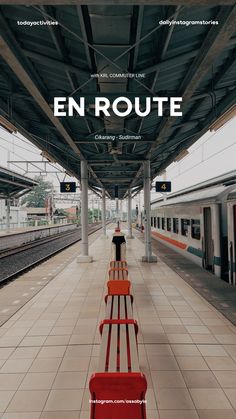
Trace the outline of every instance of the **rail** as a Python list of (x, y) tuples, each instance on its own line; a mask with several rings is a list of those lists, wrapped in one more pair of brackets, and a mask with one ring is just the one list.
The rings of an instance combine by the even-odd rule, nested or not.
[[(0, 256), (1, 264), (0, 279), (0, 283), (3, 284), (13, 279), (17, 276), (32, 268), (36, 265), (43, 262), (50, 257), (81, 240), (80, 227), (72, 232), (57, 235), (44, 239), (37, 240), (37, 243), (32, 243), (19, 247), (14, 249), (10, 249), (8, 254), (3, 252)], [(102, 228), (101, 224), (89, 228), (89, 235)], [(50, 242), (50, 248), (47, 246)]]

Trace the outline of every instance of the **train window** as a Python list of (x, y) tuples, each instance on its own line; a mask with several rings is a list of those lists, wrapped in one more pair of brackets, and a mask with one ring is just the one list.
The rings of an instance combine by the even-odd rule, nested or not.
[(173, 218), (173, 232), (177, 234), (179, 233), (179, 219), (177, 218)]
[(191, 222), (191, 237), (195, 239), (200, 240), (200, 234), (201, 236), (200, 227), (200, 220), (196, 219), (192, 219)]
[(190, 220), (188, 219), (181, 219), (181, 234), (184, 236), (188, 236), (188, 227), (190, 224)]
[(153, 217), (151, 217), (151, 225), (153, 228)]
[(160, 217), (157, 217), (157, 228), (160, 229)]
[(156, 228), (156, 217), (154, 217), (154, 228)]
[(167, 231), (171, 231), (171, 218), (167, 218)]
[(161, 219), (162, 229), (165, 230), (165, 219), (163, 216)]

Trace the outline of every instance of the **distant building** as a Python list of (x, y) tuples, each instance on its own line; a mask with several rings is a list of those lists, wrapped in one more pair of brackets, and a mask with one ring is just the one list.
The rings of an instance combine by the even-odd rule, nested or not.
[[(22, 227), (27, 221), (27, 213), (26, 208), (19, 207), (11, 204), (10, 209), (10, 224), (12, 228)], [(0, 200), (0, 226), (1, 230), (6, 228), (6, 224), (7, 210), (6, 200), (2, 199), (4, 200)]]
[(47, 215), (47, 209), (43, 207), (36, 208), (34, 207), (23, 207), (27, 214), (27, 219), (29, 220), (46, 219)]
[(77, 217), (76, 207), (72, 207), (68, 208), (65, 208), (64, 211), (66, 212), (67, 216), (68, 219), (71, 220), (75, 220)]

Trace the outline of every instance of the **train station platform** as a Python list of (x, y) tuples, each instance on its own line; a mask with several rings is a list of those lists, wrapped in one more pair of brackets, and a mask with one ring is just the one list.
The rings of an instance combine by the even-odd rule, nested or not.
[(44, 238), (65, 232), (75, 230), (77, 226), (73, 223), (63, 223), (65, 224), (60, 224), (39, 226), (20, 228), (13, 229), (9, 230), (4, 230), (0, 231), (0, 251), (4, 250), (32, 242), (39, 239)]
[[(93, 257), (93, 263), (83, 264), (77, 263), (78, 248), (79, 244), (74, 245), (21, 277), (3, 289), (7, 289), (9, 305), (12, 291), (12, 305), (16, 300), (17, 294), (28, 281), (39, 283), (37, 293), (0, 327), (0, 419), (90, 419), (90, 409), (88, 384), (91, 374), (96, 371), (100, 346), (99, 323), (104, 317), (105, 308), (104, 304), (111, 249), (111, 239), (104, 239), (97, 231), (96, 238), (90, 246), (90, 253)], [(135, 240), (127, 240), (127, 259), (134, 298), (134, 317), (138, 322), (140, 330), (138, 336), (140, 368), (145, 373), (148, 382), (147, 401), (147, 419), (236, 419), (236, 327), (215, 308), (211, 305), (162, 260), (155, 264), (142, 263), (143, 244), (136, 235)], [(114, 231), (108, 229), (108, 236)]]
[[(36, 230), (41, 230), (47, 228), (52, 228), (59, 225), (59, 224), (57, 225), (41, 225), (35, 226), (19, 227), (8, 229), (10, 230), (4, 229), (0, 230), (0, 237), (9, 236), (9, 235), (25, 233), (26, 232), (30, 232)], [(65, 225), (64, 223), (63, 225)]]

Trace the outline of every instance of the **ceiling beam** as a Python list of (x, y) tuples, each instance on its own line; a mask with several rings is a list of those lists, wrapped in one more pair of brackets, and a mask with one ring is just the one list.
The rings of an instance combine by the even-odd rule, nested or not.
[(127, 139), (122, 140), (116, 139), (114, 141), (109, 139), (96, 139), (98, 140), (92, 139), (93, 140), (88, 139), (74, 140), (75, 144), (94, 144), (94, 143), (99, 145), (101, 143), (103, 144), (116, 142), (122, 143), (122, 145), (129, 144), (137, 143), (143, 145), (146, 143), (152, 143), (156, 140), (150, 140), (145, 138), (143, 139), (138, 140), (136, 139)]
[[(197, 55), (193, 61), (179, 87), (179, 96), (183, 96), (183, 106), (188, 102), (201, 82), (204, 77), (210, 70), (217, 56), (224, 51), (235, 31), (236, 11), (236, 4), (232, 7), (228, 8), (221, 8), (215, 19), (219, 21), (218, 26), (212, 26), (204, 40), (200, 49)], [(146, 159), (150, 159), (153, 151), (157, 146), (164, 142), (165, 138), (168, 138), (168, 134), (174, 123), (177, 119), (177, 117), (168, 117), (162, 124), (162, 125), (155, 142), (150, 147), (145, 156)], [(141, 165), (135, 177), (131, 182), (130, 187), (135, 186), (137, 179), (141, 176), (143, 169)], [(208, 126), (206, 126), (207, 131)]]
[[(27, 72), (14, 52), (14, 48), (8, 42), (2, 34), (0, 37), (0, 54), (7, 63), (12, 70), (34, 99), (38, 105), (40, 109), (45, 115), (52, 123), (56, 127), (58, 132), (70, 147), (81, 159), (86, 159), (76, 145), (71, 137), (58, 118), (54, 116), (54, 114), (49, 105), (46, 101), (36, 85)], [(101, 182), (93, 171), (91, 167), (88, 166), (89, 171), (94, 177), (96, 179), (99, 186), (103, 187)]]
[(110, 183), (116, 183), (118, 185), (120, 183), (129, 183), (130, 181), (130, 177), (124, 177), (124, 178), (117, 175), (117, 177), (101, 178), (101, 180), (105, 183), (103, 184)]
[(74, 143), (72, 139), (58, 118), (54, 116), (54, 114), (50, 107), (29, 75), (19, 60), (14, 53), (12, 48), (8, 44), (1, 34), (0, 39), (0, 53), (9, 66), (16, 75), (21, 82), (28, 91), (45, 115), (52, 123), (57, 129), (60, 134), (64, 139), (68, 143), (75, 153), (80, 155), (82, 159), (83, 157), (78, 148)]
[[(158, 70), (162, 70), (166, 71), (175, 67), (182, 65), (187, 62), (191, 59), (195, 57), (196, 57), (200, 50), (200, 48), (197, 48), (197, 49), (189, 51), (189, 52), (178, 55), (174, 57), (163, 60), (151, 66), (137, 69), (140, 72), (147, 74), (149, 74)], [(236, 43), (236, 37), (235, 37), (230, 40), (229, 41), (227, 46), (225, 47), (233, 47)]]
[(64, 61), (49, 57), (43, 54), (36, 52), (31, 51), (24, 48), (22, 48), (22, 53), (23, 51), (24, 55), (32, 59), (37, 62), (40, 62), (43, 66), (44, 64), (50, 67), (55, 71), (55, 69), (61, 69), (65, 71), (69, 71), (74, 73), (78, 75), (79, 76), (89, 77), (89, 72), (86, 71), (81, 69), (76, 66)]
[(124, 163), (135, 164), (141, 163), (145, 160), (141, 159), (134, 160), (128, 159), (127, 160), (122, 158), (116, 161), (112, 160), (107, 160), (105, 159), (100, 161), (98, 160), (90, 160), (89, 163), (92, 166), (109, 166), (116, 165), (120, 163)]
[[(144, 12), (144, 6), (140, 5), (141, 6), (134, 6), (134, 10), (133, 17), (131, 24), (131, 38), (133, 38), (130, 43), (135, 45), (135, 46), (130, 52), (129, 72), (133, 72), (135, 69), (137, 64), (139, 48), (140, 45), (139, 42), (141, 38), (142, 29), (142, 25)], [(136, 29), (135, 36), (133, 35)]]
[[(166, 28), (165, 26), (164, 31), (165, 37), (163, 37), (162, 44), (160, 48), (158, 48), (157, 56), (159, 57), (159, 61), (161, 62), (163, 60), (168, 48), (175, 26), (173, 25), (171, 26)], [(150, 89), (155, 92), (155, 88), (160, 71), (159, 67), (154, 73)], [(139, 134), (142, 130), (143, 126), (145, 122), (145, 117), (141, 119), (137, 131)], [(173, 20), (176, 20), (179, 14), (181, 7), (177, 6), (173, 15)], [(135, 146), (134, 144), (132, 151), (133, 153), (135, 150)]]
[[(53, 25), (48, 25), (47, 28), (50, 34), (57, 51), (62, 61), (66, 63), (70, 64), (66, 47), (62, 36), (60, 30), (60, 26), (56, 27)], [(43, 14), (49, 12), (53, 17), (56, 21), (56, 17), (54, 11), (51, 6), (45, 7), (47, 6), (41, 6), (40, 9), (45, 19), (46, 20), (47, 20), (47, 16)], [(68, 79), (71, 87), (74, 90), (76, 87), (74, 77), (75, 76), (70, 74), (69, 70), (65, 70)]]
[[(230, 56), (222, 65), (215, 76), (210, 81), (208, 86), (208, 90), (207, 94), (203, 96), (199, 95), (201, 100), (193, 104), (185, 116), (183, 123), (184, 123), (185, 119), (187, 122), (192, 116), (194, 117), (195, 112), (197, 112), (201, 107), (205, 101), (207, 97), (211, 97), (212, 100), (215, 101), (215, 94), (219, 91), (226, 90), (224, 89), (218, 89), (217, 91), (216, 87), (235, 64), (236, 60), (236, 49), (234, 49), (234, 50)], [(216, 111), (218, 106), (216, 103), (214, 107)], [(230, 93), (229, 91), (228, 94)]]
[[(2, 114), (12, 122), (16, 127), (19, 132), (27, 139), (36, 146), (39, 150), (47, 152), (48, 156), (55, 160), (56, 159), (58, 163), (68, 171), (72, 173), (74, 177), (79, 179), (79, 175), (78, 170), (80, 161), (78, 156), (77, 167), (77, 171), (63, 161), (58, 151), (59, 150), (61, 151), (59, 147), (54, 148), (53, 144), (50, 143), (45, 140), (43, 141), (39, 137), (34, 135), (34, 133), (30, 132), (30, 127), (23, 121), (21, 116), (14, 110), (14, 119), (10, 118), (3, 108), (0, 107), (0, 114)], [(3, 106), (3, 102), (0, 98), (0, 106)], [(68, 154), (64, 150), (64, 154), (68, 156)], [(69, 155), (70, 159), (71, 161), (71, 157)], [(76, 160), (75, 163), (76, 165)]]
[(17, 181), (12, 181), (8, 179), (4, 178), (0, 176), (0, 184), (1, 182), (7, 184), (5, 185), (9, 184), (11, 185), (20, 187), (26, 189), (31, 189), (35, 186), (37, 185), (31, 186), (27, 185), (23, 183), (21, 183)]
[[(66, 0), (7, 0), (7, 5), (22, 5), (26, 6), (35, 5), (65, 5), (65, 1)], [(166, 6), (173, 5), (183, 5), (191, 7), (192, 6), (209, 6), (209, 0), (158, 0), (158, 5), (162, 5)], [(104, 1), (98, 0), (67, 0), (66, 5), (72, 5), (76, 4), (81, 5), (104, 5)], [(235, 2), (235, 0), (211, 0), (210, 6), (229, 5), (233, 5)], [(106, 5), (127, 5), (127, 0), (106, 0)], [(141, 4), (147, 5), (147, 0), (128, 0), (128, 5), (132, 5)], [(148, 0), (148, 5), (157, 6), (157, 0)], [(0, 4), (6, 4), (6, 0), (0, 0)]]
[(92, 33), (91, 24), (89, 15), (88, 8), (87, 6), (78, 6), (80, 5), (76, 6), (77, 14), (79, 19), (80, 27), (84, 43), (85, 52), (88, 64), (89, 69), (94, 72), (96, 72), (96, 67), (94, 55), (94, 51), (90, 49), (89, 44), (93, 44)]
[(7, 22), (0, 9), (0, 34), (5, 34), (10, 44), (12, 45), (14, 53), (16, 54), (21, 63), (25, 68), (30, 75), (34, 82), (37, 86), (41, 93), (46, 96), (47, 92), (45, 85), (42, 80), (42, 79), (35, 68), (34, 67), (30, 60), (29, 60), (23, 55), (19, 44), (15, 37), (13, 32)]

